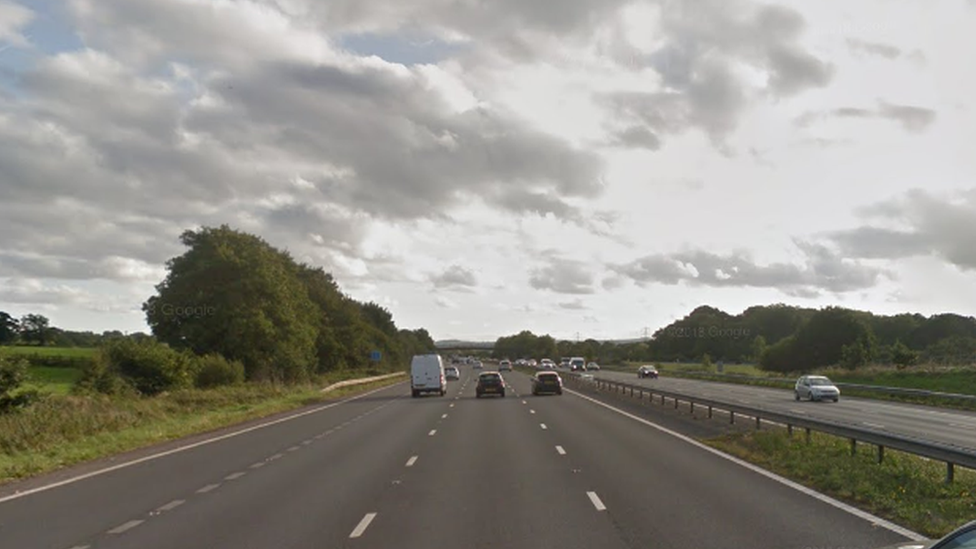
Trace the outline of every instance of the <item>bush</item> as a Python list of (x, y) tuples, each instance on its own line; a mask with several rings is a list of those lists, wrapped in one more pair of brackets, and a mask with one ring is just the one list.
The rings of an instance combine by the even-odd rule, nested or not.
[(242, 384), (245, 378), (245, 369), (242, 363), (238, 361), (229, 361), (220, 354), (209, 354), (195, 359), (197, 364), (194, 369), (196, 373), (195, 382), (196, 387), (203, 389), (222, 386)]
[(0, 414), (9, 412), (14, 409), (27, 406), (39, 398), (39, 393), (35, 390), (21, 390), (22, 386), (28, 377), (28, 364), (22, 360), (12, 360), (0, 355)]
[(154, 340), (138, 341), (127, 339), (120, 339), (109, 342), (99, 349), (94, 365), (91, 369), (91, 379), (93, 388), (99, 392), (116, 393), (123, 389), (118, 382), (119, 378), (142, 394), (149, 396), (176, 389), (190, 387), (194, 378), (193, 371), (195, 363), (190, 354), (174, 350), (167, 346)]

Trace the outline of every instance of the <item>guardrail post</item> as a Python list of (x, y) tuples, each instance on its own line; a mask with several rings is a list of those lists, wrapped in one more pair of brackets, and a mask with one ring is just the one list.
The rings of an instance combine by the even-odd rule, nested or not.
[(708, 417), (710, 420), (713, 416), (713, 409), (711, 405), (709, 405), (708, 408)]
[(855, 456), (857, 451), (857, 440), (851, 437), (850, 442), (851, 452), (851, 456)]
[(952, 483), (954, 480), (954, 463), (951, 462), (947, 462), (946, 483)]
[(633, 397), (634, 395), (634, 390), (632, 386), (630, 389), (630, 396)]
[(884, 456), (884, 446), (880, 445), (878, 446), (877, 457), (877, 463), (880, 464), (883, 462)]
[(805, 432), (805, 442), (809, 444), (811, 440), (811, 429), (806, 427)]
[(793, 435), (793, 425), (791, 424), (787, 424), (787, 427), (788, 435), (791, 439)]
[(695, 409), (695, 405), (694, 401), (690, 401), (689, 406), (690, 404), (690, 410), (691, 414), (694, 414)]
[(761, 418), (758, 416), (756, 416), (755, 419), (755, 426), (756, 430), (760, 430), (761, 428)]
[(679, 403), (679, 401), (677, 397), (675, 397), (674, 400), (674, 408), (677, 409), (678, 409)]
[(662, 393), (661, 398), (661, 405), (663, 406), (665, 403), (665, 397)]
[(730, 424), (734, 424), (735, 422), (735, 414), (734, 410), (729, 412), (730, 416)]

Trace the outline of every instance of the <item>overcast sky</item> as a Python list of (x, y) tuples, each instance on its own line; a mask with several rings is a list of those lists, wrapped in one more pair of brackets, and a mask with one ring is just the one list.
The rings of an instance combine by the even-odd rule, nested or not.
[(665, 325), (705, 303), (733, 313), (756, 304), (839, 305), (875, 311), (976, 314), (976, 20), (976, 0), (757, 3), (746, 0), (328, 0), (0, 0), (0, 311), (46, 314), (56, 326), (78, 330), (147, 330), (140, 306), (165, 275), (164, 261), (183, 252), (177, 238), (183, 230), (227, 223), (334, 273), (344, 292), (389, 307), (400, 327), (426, 327), (435, 338), (491, 339), (526, 329), (559, 337), (632, 338)]

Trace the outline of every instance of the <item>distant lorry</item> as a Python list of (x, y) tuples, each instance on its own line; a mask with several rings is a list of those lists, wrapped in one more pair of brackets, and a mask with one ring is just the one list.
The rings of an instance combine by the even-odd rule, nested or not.
[(443, 397), (446, 393), (447, 385), (444, 364), (441, 356), (436, 354), (414, 355), (411, 364), (411, 381), (412, 397), (417, 398), (423, 393), (438, 393)]

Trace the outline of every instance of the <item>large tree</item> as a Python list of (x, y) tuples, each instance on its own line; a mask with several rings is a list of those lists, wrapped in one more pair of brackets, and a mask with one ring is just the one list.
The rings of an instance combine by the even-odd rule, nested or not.
[(298, 267), (288, 254), (276, 250), (260, 238), (223, 226), (183, 232), (180, 240), (189, 250), (167, 262), (168, 276), (156, 287), (157, 295), (150, 297), (143, 307), (154, 336), (177, 348), (188, 348), (199, 354), (218, 353), (231, 360), (241, 360), (250, 378), (302, 380), (314, 369), (318, 331), (317, 310), (298, 274)]
[(8, 345), (13, 343), (17, 340), (19, 332), (19, 323), (16, 318), (6, 312), (0, 311), (0, 345)]
[(20, 321), (20, 333), (21, 339), (28, 343), (35, 343), (42, 346), (47, 344), (50, 337), (50, 326), (49, 319), (42, 315), (38, 314), (27, 314), (22, 317)]

